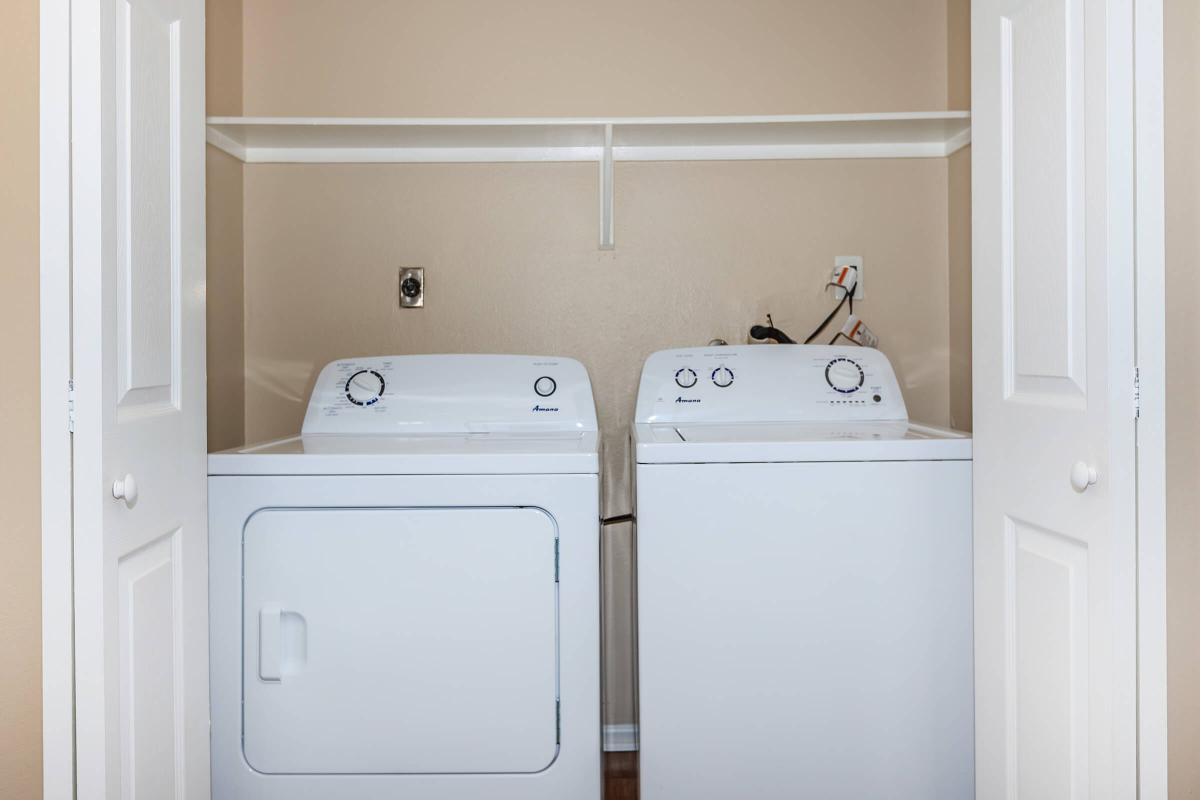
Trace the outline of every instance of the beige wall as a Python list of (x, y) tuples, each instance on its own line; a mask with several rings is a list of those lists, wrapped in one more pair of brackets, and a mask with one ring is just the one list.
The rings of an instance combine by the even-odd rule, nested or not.
[(207, 361), (208, 449), (216, 451), (237, 446), (245, 441), (245, 394), (243, 256), (243, 163), (208, 145), (207, 152)]
[(519, 3), (474, 0), (245, 0), (245, 104), (248, 113), (268, 115), (431, 116), (640, 115), (904, 111), (942, 108), (947, 82), (946, 0), (740, 0), (523, 0)]
[(0, 459), (0, 798), (35, 798), (41, 794), (41, 764), (40, 469), (39, 375), (38, 88), (38, 0), (7, 0), (0, 32), (0, 155), (0, 239), (4, 259), (0, 271), (0, 341), (5, 342), (0, 381), (0, 418), (6, 422), (5, 444)]
[[(971, 268), (972, 264), (971, 165), (971, 150), (968, 146), (948, 159), (948, 258), (950, 423), (953, 428), (970, 431), (972, 427), (972, 389)], [(947, 60), (947, 106), (952, 109), (971, 109), (970, 33), (971, 27), (971, 0), (947, 0), (947, 23), (948, 37)]]
[[(208, 362), (207, 389), (209, 450), (214, 451), (237, 446), (245, 440), (243, 241), (243, 164), (213, 146), (207, 146), (207, 336)], [(207, 114), (213, 116), (237, 116), (242, 114), (242, 45), (243, 15), (242, 0), (206, 0), (206, 88)]]
[[(837, 253), (865, 255), (868, 297), (858, 305), (896, 364), (913, 417), (945, 424), (949, 415), (947, 348), (946, 193), (947, 163), (943, 160), (618, 164), (617, 249), (603, 252), (597, 248), (595, 165), (249, 165), (246, 170), (246, 427), (251, 440), (296, 432), (316, 373), (325, 362), (341, 356), (389, 352), (552, 352), (581, 358), (591, 371), (613, 471), (625, 462), (624, 440), (642, 359), (656, 349), (703, 344), (715, 336), (743, 344), (749, 326), (770, 311), (778, 325), (798, 335), (821, 317), (832, 301), (822, 288)], [(427, 270), (426, 308), (418, 311), (397, 308), (397, 267), (418, 264)], [(614, 496), (609, 511), (624, 510), (626, 499)]]
[(948, 289), (950, 425), (957, 429), (970, 431), (973, 424), (972, 405), (972, 271), (971, 152), (969, 146), (948, 158)]
[(1165, 86), (1166, 97), (1167, 325), (1167, 377), (1168, 629), (1168, 688), (1170, 796), (1174, 800), (1200, 797), (1200, 548), (1200, 355), (1200, 281), (1197, 277), (1200, 260), (1200, 4), (1193, 0), (1165, 0), (1166, 59)]
[[(591, 370), (604, 435), (607, 513), (628, 511), (627, 428), (642, 358), (658, 348), (702, 344), (715, 336), (743, 343), (749, 326), (770, 311), (778, 325), (802, 336), (830, 304), (821, 286), (838, 253), (865, 256), (867, 299), (858, 307), (898, 367), (913, 417), (947, 425), (951, 417), (950, 226), (962, 220), (947, 160), (617, 165), (615, 251), (598, 251), (595, 165), (246, 166), (244, 170), (245, 437), (255, 440), (296, 432), (316, 370), (336, 357), (387, 352), (541, 352), (576, 356)], [(941, 109), (964, 99), (969, 53), (964, 43), (967, 0), (744, 2), (663, 0), (596, 3), (530, 0), (519, 7), (480, 0), (362, 0), (351, 7), (335, 0), (243, 0), (243, 102), (246, 115), (451, 116), (732, 114)], [(629, 528), (621, 525), (606, 533), (608, 675), (606, 721), (633, 719)], [(425, 266), (430, 291), (423, 312), (397, 309), (397, 267)], [(210, 319), (237, 320), (236, 291), (217, 293), (210, 278)], [(238, 411), (229, 410), (229, 421), (213, 420), (221, 447), (233, 440)], [(237, 373), (232, 360), (213, 347), (209, 374)], [(220, 190), (210, 155), (210, 191), (233, 203), (233, 181)], [(210, 275), (216, 243), (210, 215)], [(220, 394), (238, 391), (222, 379)]]
[(971, 99), (971, 0), (946, 0), (947, 30), (947, 102), (949, 108), (961, 110), (970, 109)]

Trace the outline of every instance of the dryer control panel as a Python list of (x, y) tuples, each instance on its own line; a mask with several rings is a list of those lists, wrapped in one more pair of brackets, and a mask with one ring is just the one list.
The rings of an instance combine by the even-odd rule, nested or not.
[(597, 431), (596, 415), (589, 376), (581, 363), (570, 358), (503, 355), (415, 355), (342, 359), (324, 366), (313, 387), (302, 434), (367, 434), (371, 435), (510, 432)]
[(639, 390), (635, 421), (641, 423), (688, 422), (764, 422), (892, 421), (907, 420), (907, 411), (895, 374), (886, 356), (877, 349), (853, 346), (797, 345), (744, 345), (666, 350), (652, 354), (644, 364)]

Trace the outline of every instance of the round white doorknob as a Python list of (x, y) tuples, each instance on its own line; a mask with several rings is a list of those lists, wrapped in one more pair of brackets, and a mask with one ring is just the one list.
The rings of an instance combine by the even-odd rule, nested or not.
[(1081, 493), (1087, 490), (1088, 487), (1096, 483), (1098, 476), (1096, 469), (1082, 461), (1077, 461), (1073, 466), (1071, 471), (1070, 480), (1073, 489), (1077, 492)]
[(124, 478), (114, 481), (112, 488), (112, 493), (114, 498), (124, 500), (127, 507), (132, 508), (136, 503), (138, 496), (138, 489), (136, 481), (132, 475), (127, 474)]

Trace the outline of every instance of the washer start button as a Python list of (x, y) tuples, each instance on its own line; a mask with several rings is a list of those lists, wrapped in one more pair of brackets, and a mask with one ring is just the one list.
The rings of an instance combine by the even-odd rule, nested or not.
[(537, 379), (534, 384), (534, 389), (536, 394), (541, 397), (548, 397), (554, 394), (557, 388), (556, 381), (549, 376), (542, 376)]

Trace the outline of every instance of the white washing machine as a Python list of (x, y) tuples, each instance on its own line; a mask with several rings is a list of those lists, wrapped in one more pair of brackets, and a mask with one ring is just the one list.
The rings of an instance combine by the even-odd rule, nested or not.
[(962, 434), (911, 423), (893, 369), (882, 352), (868, 348), (782, 345), (683, 349), (654, 353), (643, 368), (633, 432), (636, 482), (641, 796), (645, 800), (732, 798), (959, 800), (973, 796), (971, 440)]
[(211, 685), (213, 797), (217, 800), (463, 800), (470, 798), (600, 798), (598, 435), (592, 391), (585, 367), (572, 359), (511, 356), (405, 356), (336, 361), (321, 370), (300, 436), (210, 456)]

